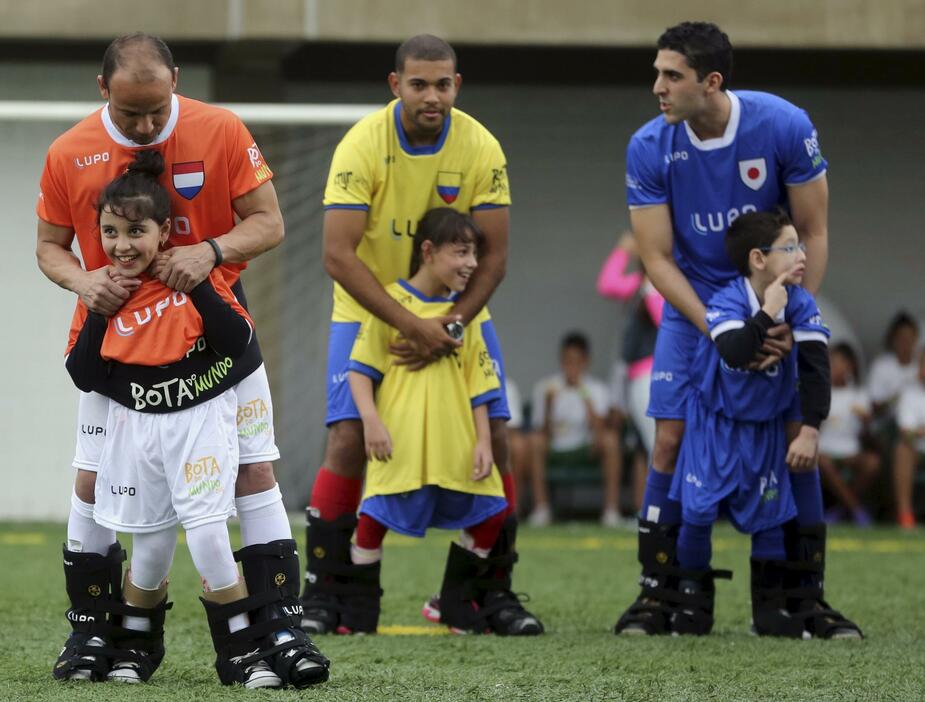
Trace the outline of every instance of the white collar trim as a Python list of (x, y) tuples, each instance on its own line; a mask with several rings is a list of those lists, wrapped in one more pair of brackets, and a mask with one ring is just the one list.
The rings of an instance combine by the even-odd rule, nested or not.
[(726, 91), (730, 101), (730, 115), (723, 136), (711, 139), (703, 140), (699, 139), (686, 120), (683, 123), (688, 137), (692, 145), (696, 148), (703, 151), (709, 151), (725, 147), (731, 144), (735, 139), (740, 119), (741, 109), (739, 98), (731, 91)]
[[(761, 308), (758, 298), (750, 282), (747, 278), (742, 278), (747, 292), (751, 313), (753, 317)], [(782, 308), (773, 320), (777, 323), (785, 323), (785, 308)]]
[(138, 144), (124, 136), (112, 120), (109, 109), (109, 104), (104, 105), (101, 111), (101, 117), (104, 127), (111, 138), (119, 145), (130, 148), (139, 148), (150, 147), (164, 142), (170, 137), (178, 121), (180, 108), (178, 99), (176, 94), (172, 94), (171, 101), (171, 110), (169, 118), (164, 128), (155, 140), (149, 144)]

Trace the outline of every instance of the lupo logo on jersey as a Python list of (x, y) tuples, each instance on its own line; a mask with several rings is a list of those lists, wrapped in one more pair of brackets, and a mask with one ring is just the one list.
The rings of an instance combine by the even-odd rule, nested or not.
[(204, 161), (195, 161), (193, 162), (175, 163), (172, 167), (172, 175), (174, 188), (180, 196), (188, 200), (192, 200), (201, 190), (204, 184)]
[(443, 201), (448, 204), (452, 204), (458, 197), (460, 190), (462, 177), (462, 173), (456, 172), (439, 171), (437, 175), (437, 180), (436, 189), (438, 194)]
[(757, 207), (752, 204), (745, 204), (740, 209), (734, 207), (725, 212), (720, 211), (703, 213), (699, 212), (695, 212), (690, 215), (692, 229), (693, 228), (697, 233), (705, 236), (712, 232), (717, 233), (723, 233), (734, 220), (742, 214), (757, 211)]
[[(186, 304), (188, 299), (185, 293), (174, 291), (163, 298), (154, 305), (154, 314), (158, 318), (162, 317), (165, 311), (172, 306), (179, 307)], [(124, 315), (116, 316), (112, 321), (116, 333), (120, 336), (131, 336), (135, 332), (135, 327), (130, 324), (131, 318), (126, 323)], [(133, 312), (134, 321), (138, 326), (142, 326), (152, 321), (152, 310), (151, 306), (145, 306), (143, 310), (137, 310)]]

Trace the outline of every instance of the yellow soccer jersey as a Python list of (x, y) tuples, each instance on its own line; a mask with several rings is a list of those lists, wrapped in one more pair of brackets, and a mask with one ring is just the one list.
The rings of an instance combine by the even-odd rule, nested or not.
[[(351, 128), (335, 150), (324, 197), (325, 209), (355, 209), (368, 211), (367, 225), (356, 253), (383, 286), (408, 276), (413, 236), (418, 222), (429, 209), (448, 206), (465, 213), (479, 209), (509, 206), (511, 202), (505, 157), (498, 142), (486, 128), (465, 113), (453, 108), (435, 145), (426, 147), (410, 147), (400, 122), (400, 100), (395, 100), (386, 107), (364, 118)], [(367, 313), (341, 286), (335, 283), (333, 322), (361, 322)]]
[[(392, 439), (393, 447), (392, 459), (387, 463), (370, 459), (367, 469), (364, 498), (410, 491), (429, 485), (477, 495), (504, 496), (503, 488), (497, 467), (485, 480), (472, 481), (473, 455), (476, 437), (472, 408), (496, 398), (500, 391), (499, 382), (481, 332), (481, 323), (490, 318), (484, 309), (466, 328), (462, 346), (453, 354), (414, 372), (394, 364), (387, 346), (397, 338), (397, 331), (373, 315), (367, 315), (354, 344), (349, 369), (368, 376), (379, 383), (376, 393), (377, 410)], [(447, 314), (453, 303), (448, 298), (428, 298), (402, 279), (386, 287), (386, 291), (402, 305), (419, 317), (433, 317)]]

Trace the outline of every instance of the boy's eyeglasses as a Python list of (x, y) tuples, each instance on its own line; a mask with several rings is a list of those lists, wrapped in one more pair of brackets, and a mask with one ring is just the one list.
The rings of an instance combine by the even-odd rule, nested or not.
[(778, 251), (788, 255), (794, 255), (798, 250), (805, 253), (806, 251), (806, 244), (802, 242), (795, 244), (789, 244), (785, 246), (780, 246), (776, 247), (772, 246), (768, 247), (761, 247), (757, 249), (763, 253), (768, 253)]

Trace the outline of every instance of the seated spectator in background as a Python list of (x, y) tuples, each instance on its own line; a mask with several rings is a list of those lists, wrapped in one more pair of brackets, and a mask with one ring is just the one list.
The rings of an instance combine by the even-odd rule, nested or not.
[[(819, 437), (819, 465), (825, 485), (833, 494), (837, 502), (827, 513), (827, 521), (836, 522), (849, 516), (857, 526), (870, 527), (871, 519), (862, 502), (862, 497), (878, 475), (881, 465), (880, 457), (876, 452), (862, 449), (861, 437), (871, 417), (871, 405), (867, 393), (859, 384), (859, 369), (856, 355), (850, 344), (838, 343), (829, 350), (832, 386), (831, 406), (828, 418), (821, 425)], [(842, 476), (842, 470), (850, 471), (851, 479), (847, 482)]]
[(916, 350), (918, 343), (918, 323), (906, 311), (900, 311), (890, 323), (885, 338), (886, 352), (877, 357), (871, 365), (868, 383), (868, 393), (873, 404), (874, 416), (887, 423), (893, 418), (895, 403), (903, 389), (915, 381), (918, 370), (916, 359)]
[(925, 352), (921, 352), (919, 359), (916, 378), (906, 386), (900, 395), (896, 412), (899, 435), (894, 454), (894, 485), (898, 524), (905, 529), (913, 529), (916, 525), (913, 502), (914, 477), (916, 465), (925, 453)]
[(529, 475), (529, 448), (524, 420), (523, 403), (518, 387), (510, 377), (506, 375), (505, 382), (506, 392), (511, 419), (507, 422), (509, 458), (515, 483), (515, 494), (522, 494), (522, 488)]
[(623, 522), (619, 512), (619, 495), (622, 461), (618, 435), (605, 421), (609, 404), (607, 387), (603, 382), (586, 375), (590, 360), (590, 346), (587, 337), (577, 331), (564, 336), (560, 346), (560, 373), (538, 382), (533, 391), (533, 431), (530, 436), (531, 452), (530, 473), (534, 507), (528, 521), (533, 526), (546, 526), (552, 518), (546, 482), (546, 462), (576, 465), (598, 462), (601, 466), (604, 480), (604, 501), (601, 522), (606, 526), (619, 526)]
[[(655, 422), (647, 413), (653, 356), (658, 327), (661, 321), (664, 299), (652, 285), (641, 266), (634, 238), (630, 232), (625, 232), (602, 267), (597, 280), (597, 291), (601, 296), (631, 303), (632, 311), (624, 328), (621, 360), (625, 375), (624, 406), (632, 421), (633, 427), (642, 444), (644, 455), (637, 455), (634, 464), (635, 503), (639, 508), (645, 487), (646, 472), (655, 437)], [(633, 267), (639, 267), (637, 271), (629, 271)], [(619, 372), (616, 365), (613, 372)]]

